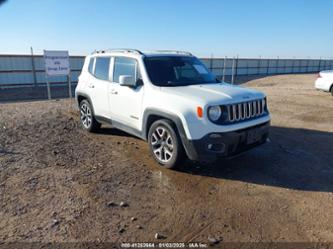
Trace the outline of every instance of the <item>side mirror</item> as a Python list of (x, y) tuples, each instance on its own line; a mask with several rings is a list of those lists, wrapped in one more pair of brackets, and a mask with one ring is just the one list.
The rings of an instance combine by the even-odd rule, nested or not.
[(136, 87), (136, 83), (133, 77), (129, 75), (120, 75), (119, 78), (119, 82), (121, 86)]
[(143, 86), (144, 84), (143, 80), (140, 78), (138, 78), (136, 82), (136, 86), (137, 86), (140, 87), (138, 86)]

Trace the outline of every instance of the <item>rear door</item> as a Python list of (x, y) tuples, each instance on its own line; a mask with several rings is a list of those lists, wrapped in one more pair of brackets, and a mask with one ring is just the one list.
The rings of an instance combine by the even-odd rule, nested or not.
[(111, 57), (95, 57), (95, 63), (93, 75), (94, 79), (89, 81), (88, 86), (90, 92), (90, 96), (94, 110), (96, 116), (109, 117), (109, 113), (108, 96), (107, 91), (108, 93), (108, 86), (110, 82), (109, 76), (110, 70), (110, 65)]
[(110, 85), (109, 98), (110, 107), (112, 119), (120, 122), (125, 125), (139, 130), (141, 126), (142, 106), (142, 102), (144, 90), (144, 86), (143, 85), (133, 88), (126, 86), (121, 86), (119, 83), (119, 75), (127, 75), (132, 76), (135, 81), (141, 78), (139, 70), (138, 62), (135, 58), (121, 57), (115, 57), (114, 60), (113, 75), (112, 84)]

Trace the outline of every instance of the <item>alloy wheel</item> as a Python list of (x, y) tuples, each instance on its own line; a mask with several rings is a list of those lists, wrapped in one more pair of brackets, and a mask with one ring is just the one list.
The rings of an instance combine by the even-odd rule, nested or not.
[(80, 112), (81, 121), (83, 125), (87, 130), (91, 126), (92, 120), (92, 114), (90, 108), (87, 104), (83, 103), (81, 106), (80, 111)]
[(172, 158), (173, 154), (173, 148), (174, 150), (173, 144), (173, 140), (169, 131), (165, 128), (161, 126), (158, 126), (152, 134), (151, 141), (152, 150), (154, 154), (158, 160), (164, 163), (166, 163)]

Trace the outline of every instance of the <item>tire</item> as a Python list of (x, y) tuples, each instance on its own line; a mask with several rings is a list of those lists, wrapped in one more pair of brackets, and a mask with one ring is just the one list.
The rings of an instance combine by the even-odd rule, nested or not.
[(330, 91), (332, 96), (333, 96), (333, 86), (332, 84)]
[(80, 102), (80, 120), (82, 127), (86, 130), (90, 132), (94, 132), (98, 131), (101, 126), (101, 124), (95, 119), (92, 107), (90, 103), (85, 99)]
[(148, 140), (150, 151), (155, 160), (159, 163), (162, 167), (170, 169), (172, 168), (176, 168), (179, 164), (184, 158), (184, 150), (177, 130), (172, 122), (166, 119), (162, 119), (154, 122), (151, 126), (148, 133)]

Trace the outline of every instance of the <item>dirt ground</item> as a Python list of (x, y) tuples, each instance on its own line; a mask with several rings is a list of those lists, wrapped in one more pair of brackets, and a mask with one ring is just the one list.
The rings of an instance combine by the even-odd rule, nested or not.
[[(159, 167), (150, 156), (146, 142), (106, 126), (97, 134), (88, 134), (79, 127), (78, 113), (72, 108), (68, 100), (0, 104), (0, 241), (59, 242), (105, 241), (112, 242), (143, 242), (156, 241), (155, 232), (165, 236), (162, 242), (209, 242), (209, 237), (226, 242), (287, 242), (333, 242), (333, 97), (328, 93), (316, 91), (313, 86), (316, 75), (287, 75), (266, 77), (248, 82), (244, 86), (257, 89), (266, 93), (272, 117), (270, 142), (232, 159), (221, 160), (211, 165), (187, 162), (178, 170), (166, 170)], [(128, 204), (121, 208), (120, 201)]]

